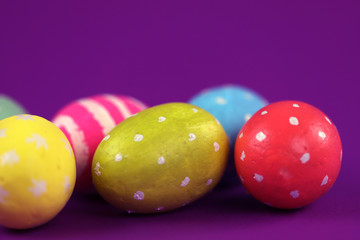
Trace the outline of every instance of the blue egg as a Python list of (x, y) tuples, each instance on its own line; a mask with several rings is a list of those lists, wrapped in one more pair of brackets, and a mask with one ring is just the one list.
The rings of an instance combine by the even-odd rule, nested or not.
[(249, 118), (258, 110), (268, 104), (267, 100), (255, 92), (245, 87), (234, 85), (224, 85), (207, 89), (203, 91), (190, 100), (191, 104), (198, 106), (208, 111), (218, 119), (224, 128), (229, 138), (231, 147), (235, 145), (236, 138), (240, 130)]

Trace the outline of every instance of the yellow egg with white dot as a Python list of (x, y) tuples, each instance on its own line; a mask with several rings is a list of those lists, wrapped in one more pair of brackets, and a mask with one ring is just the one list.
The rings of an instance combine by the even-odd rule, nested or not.
[(74, 154), (67, 139), (60, 129), (46, 119), (32, 115), (16, 115), (0, 121), (0, 225), (8, 228), (17, 229), (26, 229), (35, 227), (43, 224), (54, 218), (63, 208), (69, 199), (74, 189), (76, 173)]
[(223, 128), (213, 115), (196, 106), (184, 103), (170, 103), (157, 106), (144, 110), (120, 123), (105, 137), (96, 150), (92, 164), (92, 172), (94, 185), (101, 196), (110, 203), (123, 210), (133, 213), (153, 213), (173, 210), (199, 199), (215, 187), (223, 175), (226, 164), (229, 149), (227, 136)]

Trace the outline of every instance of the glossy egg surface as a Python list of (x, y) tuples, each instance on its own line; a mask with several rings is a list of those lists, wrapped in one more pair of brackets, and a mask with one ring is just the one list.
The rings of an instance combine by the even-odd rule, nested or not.
[(114, 128), (102, 141), (96, 151), (92, 165), (92, 170), (94, 185), (102, 197), (115, 206), (129, 212), (150, 213), (173, 210), (200, 198), (212, 189), (219, 181), (223, 174), (227, 162), (228, 148), (228, 142), (226, 134), (219, 122), (211, 114), (196, 106), (184, 103), (169, 103), (150, 108), (140, 112), (136, 115), (125, 120)]

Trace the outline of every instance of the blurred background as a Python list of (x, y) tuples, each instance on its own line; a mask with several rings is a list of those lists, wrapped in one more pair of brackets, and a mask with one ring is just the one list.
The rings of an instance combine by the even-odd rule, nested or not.
[(0, 25), (1, 29), (0, 48), (0, 67), (1, 91), (23, 102), (30, 111), (50, 118), (64, 104), (77, 98), (99, 93), (111, 92), (131, 95), (151, 105), (172, 101), (186, 101), (197, 92), (208, 86), (230, 83), (238, 83), (254, 89), (271, 101), (295, 99), (309, 102), (324, 110), (340, 125), (337, 112), (349, 109), (349, 104), (355, 100), (357, 89), (355, 85), (359, 79), (360, 54), (359, 37), (359, 5), (356, 1), (177, 1), (12, 1), (3, 0), (0, 4)]
[(353, 213), (352, 224), (360, 223), (360, 184), (358, 176), (360, 166), (358, 144), (360, 112), (359, 108), (360, 98), (360, 2), (355, 0), (329, 1), (314, 0), (310, 1), (256, 1), (252, 0), (230, 1), (46, 1), (0, 0), (0, 92), (12, 97), (22, 103), (29, 112), (51, 119), (58, 110), (66, 104), (76, 99), (100, 93), (113, 93), (133, 96), (151, 106), (167, 102), (186, 101), (205, 88), (229, 83), (243, 85), (256, 91), (271, 102), (282, 100), (299, 100), (312, 104), (326, 113), (336, 125), (342, 138), (344, 151), (343, 166), (338, 181), (325, 197), (337, 199), (333, 206), (348, 206), (347, 210), (337, 208), (336, 213), (342, 212)]
[(66, 104), (76, 99), (100, 93), (113, 93), (129, 95), (135, 97), (151, 106), (167, 102), (181, 101), (185, 102), (205, 88), (229, 83), (238, 84), (251, 88), (272, 102), (282, 100), (301, 100), (316, 106), (329, 115), (337, 126), (343, 139), (345, 163), (350, 161), (359, 167), (359, 152), (351, 160), (348, 152), (358, 144), (353, 138), (359, 132), (358, 121), (360, 114), (359, 108), (360, 70), (360, 5), (358, 1), (187, 1), (12, 1), (2, 0), (0, 4), (0, 70), (1, 92), (18, 100), (32, 113), (51, 119), (58, 110)]

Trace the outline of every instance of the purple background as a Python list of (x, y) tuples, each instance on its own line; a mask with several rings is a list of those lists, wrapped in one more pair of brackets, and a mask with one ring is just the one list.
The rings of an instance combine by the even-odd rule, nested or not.
[(305, 101), (319, 108), (327, 114), (337, 126), (341, 136), (344, 150), (343, 165), (337, 182), (327, 194), (313, 204), (300, 210), (288, 211), (274, 210), (261, 204), (245, 193), (241, 186), (218, 188), (204, 198), (182, 209), (165, 214), (142, 216), (124, 214), (97, 197), (73, 196), (69, 203), (55, 219), (42, 227), (29, 231), (11, 231), (0, 227), (0, 239), (42, 239), (57, 238), (96, 239), (100, 238), (129, 239), (233, 239), (285, 238), (360, 239), (360, 234), (359, 128), (360, 78), (360, 1), (266, 1), (68, 1), (30, 1), (0, 0), (0, 92), (11, 96), (23, 103), (31, 113), (50, 118), (65, 104), (78, 98), (100, 93), (117, 93), (133, 96), (151, 105), (175, 101), (188, 101), (190, 97), (207, 87), (229, 83), (237, 83), (256, 90), (271, 102), (291, 99)]

